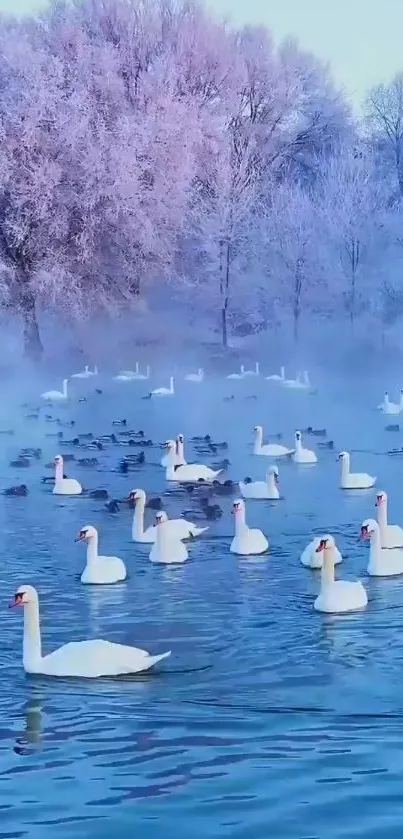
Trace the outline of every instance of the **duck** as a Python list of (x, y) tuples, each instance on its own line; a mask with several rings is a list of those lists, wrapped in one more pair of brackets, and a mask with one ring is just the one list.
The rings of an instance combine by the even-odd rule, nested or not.
[(334, 442), (333, 440), (329, 440), (327, 441), (319, 441), (318, 446), (324, 449), (334, 450)]
[(380, 490), (377, 494), (376, 506), (378, 511), (377, 516), (381, 539), (381, 544), (382, 548), (392, 549), (395, 548), (403, 548), (403, 528), (397, 525), (388, 524), (387, 519), (387, 513), (388, 497), (386, 492)]
[(385, 427), (385, 431), (392, 432), (399, 432), (400, 430), (400, 425), (397, 423), (393, 424), (390, 424), (386, 426)]
[(323, 558), (321, 570), (321, 587), (320, 592), (314, 603), (314, 608), (316, 611), (333, 614), (343, 613), (362, 609), (366, 607), (368, 602), (367, 594), (364, 587), (360, 581), (336, 581), (334, 577), (335, 553), (330, 541), (327, 537), (323, 537), (320, 541), (319, 545), (316, 549), (316, 553), (323, 553)]
[[(135, 502), (135, 507), (132, 526), (132, 538), (134, 542), (149, 543), (153, 543), (156, 539), (156, 526), (151, 526), (144, 530), (144, 513), (146, 505), (146, 494), (144, 490), (140, 489), (135, 489), (130, 492), (127, 500)], [(192, 522), (182, 519), (169, 519), (164, 512), (164, 521), (168, 522), (167, 532), (171, 533), (173, 538), (183, 539), (194, 538), (205, 532), (208, 528), (199, 528)]]
[(325, 428), (321, 429), (314, 429), (314, 428), (310, 426), (305, 429), (304, 429), (302, 433), (312, 436), (326, 437), (327, 436), (327, 432)]
[(254, 455), (262, 455), (270, 457), (278, 457), (291, 456), (294, 451), (280, 444), (271, 443), (263, 445), (263, 427), (257, 424), (254, 428), (255, 439), (254, 437)]
[(323, 551), (318, 552), (317, 549), (323, 540), (326, 540), (329, 550), (333, 552), (333, 561), (334, 565), (339, 564), (343, 559), (341, 554), (336, 545), (334, 537), (328, 534), (327, 535), (313, 538), (311, 542), (305, 548), (300, 557), (301, 564), (312, 569), (318, 569), (322, 568), (323, 560)]
[(384, 414), (389, 415), (397, 415), (401, 413), (403, 409), (403, 390), (400, 390), (400, 399), (399, 403), (395, 403), (390, 401), (389, 397), (388, 392), (385, 392), (383, 401), (378, 407)]
[(284, 382), (285, 380), (285, 367), (281, 365), (280, 370), (280, 374), (273, 374), (266, 377), (264, 378), (269, 381)]
[(169, 387), (163, 387), (157, 388), (151, 391), (151, 396), (156, 396), (160, 397), (171, 396), (175, 394), (174, 385), (174, 378), (172, 375), (170, 378), (170, 383)]
[(21, 456), (16, 459), (11, 461), (10, 462), (10, 467), (17, 468), (26, 468), (31, 466), (31, 462), (30, 458), (26, 457), (21, 457)]
[(233, 373), (226, 376), (226, 378), (230, 380), (234, 380), (243, 379), (245, 375), (245, 370), (244, 365), (241, 365), (239, 373)]
[(66, 402), (68, 398), (67, 387), (68, 383), (68, 379), (63, 379), (63, 387), (62, 391), (53, 390), (47, 391), (41, 394), (42, 399), (48, 402)]
[(9, 487), (4, 490), (3, 493), (6, 496), (13, 496), (24, 497), (28, 495), (28, 489), (26, 485), (22, 484), (23, 485)]
[(210, 500), (205, 497), (200, 498), (200, 502), (202, 513), (207, 520), (216, 520), (222, 517), (223, 513), (221, 507), (217, 504), (210, 504)]
[(340, 489), (363, 489), (372, 488), (376, 481), (376, 477), (373, 477), (366, 473), (354, 473), (350, 472), (350, 454), (346, 451), (344, 451), (339, 454), (339, 461), (341, 461), (341, 472)]
[(255, 364), (255, 369), (248, 370), (244, 370), (244, 376), (249, 376), (247, 377), (254, 376), (259, 376), (260, 374), (259, 364), (258, 360)]
[(84, 371), (72, 374), (72, 378), (84, 379), (89, 378), (94, 374), (90, 371), (88, 364), (87, 366), (86, 364)]
[(127, 578), (127, 573), (125, 565), (121, 559), (115, 556), (102, 556), (98, 554), (98, 530), (94, 527), (89, 525), (81, 528), (75, 541), (79, 543), (83, 541), (87, 543), (87, 557), (86, 566), (81, 576), (81, 582), (84, 584), (111, 584), (123, 581)]
[[(125, 418), (121, 419), (112, 421), (112, 426), (126, 426), (127, 424), (127, 419)], [(81, 434), (80, 436), (82, 436)]]
[(201, 383), (204, 379), (204, 370), (203, 368), (199, 368), (197, 373), (191, 373), (186, 375), (185, 377), (185, 381), (187, 381), (197, 383)]
[(118, 513), (120, 510), (119, 502), (116, 499), (112, 499), (105, 504), (105, 508), (108, 512), (113, 513)]
[(266, 481), (252, 481), (246, 478), (244, 482), (239, 482), (239, 488), (243, 498), (277, 500), (280, 498), (278, 486), (278, 480), (279, 472), (277, 466), (273, 465), (267, 471)]
[(391, 576), (395, 576), (403, 574), (403, 549), (399, 548), (382, 548), (381, 539), (381, 531), (378, 522), (372, 519), (367, 519), (362, 523), (360, 535), (360, 539), (364, 541), (370, 540), (370, 554), (367, 572), (370, 576), (379, 576), (384, 577)]
[(261, 530), (257, 529), (252, 529), (247, 526), (245, 518), (245, 505), (243, 499), (238, 499), (233, 502), (233, 514), (235, 518), (235, 535), (230, 546), (230, 552), (235, 554), (244, 556), (259, 555), (268, 551), (269, 544), (267, 539)]
[(93, 457), (87, 457), (85, 458), (80, 458), (76, 461), (80, 466), (93, 467), (99, 465), (99, 462), (97, 458)]
[(298, 464), (313, 464), (317, 463), (317, 457), (315, 452), (302, 446), (302, 436), (300, 431), (296, 431), (294, 436), (295, 442), (295, 450), (292, 456), (293, 461)]
[(180, 564), (184, 562), (188, 559), (188, 552), (180, 537), (169, 527), (170, 521), (164, 511), (160, 511), (156, 513), (155, 522), (155, 526), (156, 536), (150, 552), (149, 558), (151, 562), (167, 564)]
[(63, 457), (60, 455), (56, 455), (54, 459), (55, 469), (55, 483), (53, 491), (53, 494), (60, 495), (81, 495), (83, 491), (80, 483), (76, 479), (66, 478), (64, 477), (63, 466)]
[[(24, 607), (23, 663), (25, 673), (57, 677), (96, 678), (141, 672), (149, 669), (157, 663), (170, 656), (170, 651), (153, 656), (146, 651), (135, 647), (113, 643), (99, 639), (71, 642), (43, 657), (42, 652), (40, 625), (39, 600), (37, 591), (32, 585), (21, 585), (17, 591), (9, 608)], [(57, 592), (52, 595), (57, 598)]]

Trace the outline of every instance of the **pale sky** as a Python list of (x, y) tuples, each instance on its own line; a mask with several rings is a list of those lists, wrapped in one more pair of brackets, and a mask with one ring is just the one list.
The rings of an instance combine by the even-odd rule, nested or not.
[[(260, 23), (269, 26), (277, 42), (290, 35), (297, 39), (302, 46), (330, 64), (336, 82), (343, 87), (353, 100), (356, 106), (360, 105), (368, 88), (379, 82), (389, 80), (397, 72), (403, 69), (403, 0), (205, 0), (216, 13), (229, 17), (236, 23)], [(0, 11), (19, 13), (34, 10), (42, 0), (0, 0)]]

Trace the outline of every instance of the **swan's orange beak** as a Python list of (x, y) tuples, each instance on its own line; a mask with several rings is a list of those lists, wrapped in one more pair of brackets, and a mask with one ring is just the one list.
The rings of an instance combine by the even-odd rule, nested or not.
[(16, 593), (14, 599), (9, 605), (9, 609), (11, 609), (20, 606), (24, 606), (23, 595), (22, 593)]
[(327, 542), (327, 540), (321, 540), (319, 545), (316, 549), (315, 552), (318, 553), (322, 552), (325, 550)]

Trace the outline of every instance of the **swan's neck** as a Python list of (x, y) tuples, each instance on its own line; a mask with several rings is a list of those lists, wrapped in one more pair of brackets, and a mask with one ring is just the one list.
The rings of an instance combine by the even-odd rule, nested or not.
[(95, 564), (97, 560), (98, 556), (98, 534), (94, 534), (88, 541), (87, 548), (87, 565), (90, 566)]
[(182, 460), (184, 460), (184, 445), (183, 441), (178, 440), (177, 445), (177, 451), (178, 457)]
[(135, 370), (136, 373), (139, 373), (139, 363), (140, 362), (136, 361)]
[(285, 378), (285, 368), (283, 365), (280, 369), (280, 375), (282, 380), (286, 379)]
[(302, 443), (300, 437), (298, 440), (298, 437), (295, 441), (295, 447), (297, 452), (300, 452), (302, 448)]
[(150, 377), (150, 367), (151, 366), (147, 365), (146, 372), (146, 379), (149, 379)]
[(342, 466), (341, 475), (343, 481), (347, 479), (350, 473), (350, 463), (349, 458), (343, 458), (342, 462)]
[(381, 532), (385, 532), (387, 527), (387, 502), (383, 500), (378, 506), (378, 524)]
[(370, 557), (369, 562), (371, 563), (378, 562), (380, 557), (381, 549), (381, 535), (379, 529), (375, 529), (371, 534), (370, 547)]
[(41, 639), (39, 617), (39, 606), (38, 602), (30, 602), (24, 606), (24, 623), (23, 646), (23, 661), (24, 669), (28, 671), (35, 668), (41, 660)]
[(136, 502), (133, 519), (133, 532), (136, 534), (137, 538), (141, 537), (144, 533), (144, 516), (145, 504), (143, 500), (139, 498)]
[(175, 480), (175, 469), (173, 463), (169, 463), (166, 468), (166, 480), (169, 481)]
[(323, 553), (323, 562), (321, 572), (321, 586), (322, 590), (333, 583), (335, 579), (334, 570), (334, 553), (333, 548), (327, 548)]
[(55, 483), (58, 484), (63, 480), (63, 462), (61, 461), (57, 461), (55, 465)]
[(401, 393), (400, 396), (400, 401), (399, 403), (400, 407), (403, 407), (403, 393)]
[(261, 429), (259, 429), (259, 430), (255, 432), (254, 451), (255, 454), (259, 453), (262, 447), (263, 434)]
[(259, 362), (256, 362), (255, 369), (256, 374), (259, 374)]
[(237, 536), (242, 535), (245, 531), (246, 527), (245, 514), (245, 510), (240, 510), (236, 512), (235, 521), (235, 535)]
[(63, 394), (66, 398), (67, 394), (67, 380), (64, 380), (63, 383)]
[(169, 389), (172, 394), (174, 391), (174, 379), (171, 375), (170, 380), (170, 387)]
[(273, 473), (269, 473), (268, 477), (267, 478), (267, 482), (268, 488), (271, 493), (275, 493), (276, 491), (276, 485)]

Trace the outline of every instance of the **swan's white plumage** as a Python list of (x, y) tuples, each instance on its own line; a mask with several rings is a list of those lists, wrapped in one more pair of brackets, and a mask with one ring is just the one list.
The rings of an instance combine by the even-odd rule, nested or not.
[(339, 459), (341, 462), (341, 471), (340, 488), (345, 489), (365, 489), (373, 487), (376, 481), (376, 477), (371, 476), (366, 473), (354, 473), (350, 472), (350, 453), (344, 451), (339, 454)]
[(254, 427), (254, 454), (259, 455), (278, 458), (279, 457), (290, 456), (293, 454), (293, 450), (279, 444), (267, 444), (263, 445), (263, 427), (259, 425)]
[(379, 576), (383, 577), (390, 576), (395, 576), (403, 574), (403, 549), (397, 548), (388, 549), (381, 546), (381, 536), (378, 522), (372, 519), (368, 519), (363, 522), (361, 529), (361, 539), (370, 539), (370, 553), (367, 571), (370, 576)]
[(57, 455), (54, 459), (55, 467), (55, 484), (53, 490), (53, 494), (58, 495), (78, 495), (82, 494), (82, 485), (75, 479), (63, 477), (63, 459), (61, 455)]
[(388, 504), (388, 497), (386, 492), (382, 491), (377, 493), (377, 500), (376, 504), (378, 512), (378, 523), (380, 531), (381, 543), (382, 548), (403, 548), (403, 528), (397, 525), (388, 524), (388, 518), (387, 514)]
[(237, 499), (233, 504), (233, 511), (235, 518), (235, 534), (230, 546), (230, 552), (242, 556), (248, 556), (259, 555), (266, 552), (269, 546), (268, 540), (261, 530), (247, 527), (245, 513), (245, 505), (243, 499)]
[(278, 468), (275, 466), (271, 466), (267, 472), (266, 481), (253, 481), (249, 483), (239, 482), (239, 486), (241, 494), (244, 498), (251, 499), (257, 499), (278, 500), (280, 496), (278, 486)]
[(349, 612), (365, 608), (368, 602), (366, 591), (360, 581), (335, 581), (334, 576), (334, 565), (335, 555), (325, 536), (316, 550), (324, 552), (321, 573), (321, 585), (320, 592), (314, 603), (314, 608), (316, 611), (334, 614)]
[[(157, 528), (155, 524), (144, 530), (144, 516), (146, 501), (146, 493), (141, 489), (131, 490), (129, 498), (134, 500), (136, 504), (133, 517), (132, 530), (132, 537), (133, 541), (143, 543), (155, 543), (157, 535)], [(184, 539), (194, 538), (200, 535), (206, 531), (208, 527), (198, 527), (192, 522), (182, 519), (168, 519), (167, 514), (162, 512), (163, 520), (167, 525), (165, 532), (171, 534), (173, 538)]]
[[(181, 564), (188, 559), (188, 552), (186, 547), (176, 532), (169, 528), (169, 520), (164, 512), (159, 512), (156, 516), (156, 539), (151, 549), (149, 557), (150, 561), (155, 563), (170, 564)], [(187, 536), (190, 536), (188, 531)]]
[(300, 431), (296, 431), (294, 439), (295, 439), (295, 450), (292, 455), (292, 458), (295, 463), (302, 464), (313, 464), (317, 463), (317, 456), (313, 451), (303, 447), (302, 444), (302, 436)]
[(89, 526), (84, 526), (80, 531), (76, 541), (87, 541), (87, 559), (85, 568), (81, 576), (81, 582), (85, 584), (113, 584), (125, 580), (127, 576), (126, 568), (123, 562), (119, 557), (113, 556), (102, 556), (98, 554), (98, 533), (95, 527)]
[(334, 537), (330, 535), (319, 537), (315, 537), (305, 548), (300, 557), (301, 563), (306, 567), (314, 569), (321, 569), (323, 562), (323, 552), (317, 552), (317, 549), (323, 539), (327, 539), (329, 544), (329, 548), (333, 553), (333, 561), (335, 565), (340, 563), (343, 559), (341, 554), (336, 545)]
[(68, 379), (63, 379), (63, 391), (48, 391), (41, 394), (41, 398), (49, 402), (63, 402), (67, 401), (68, 395), (67, 391)]

